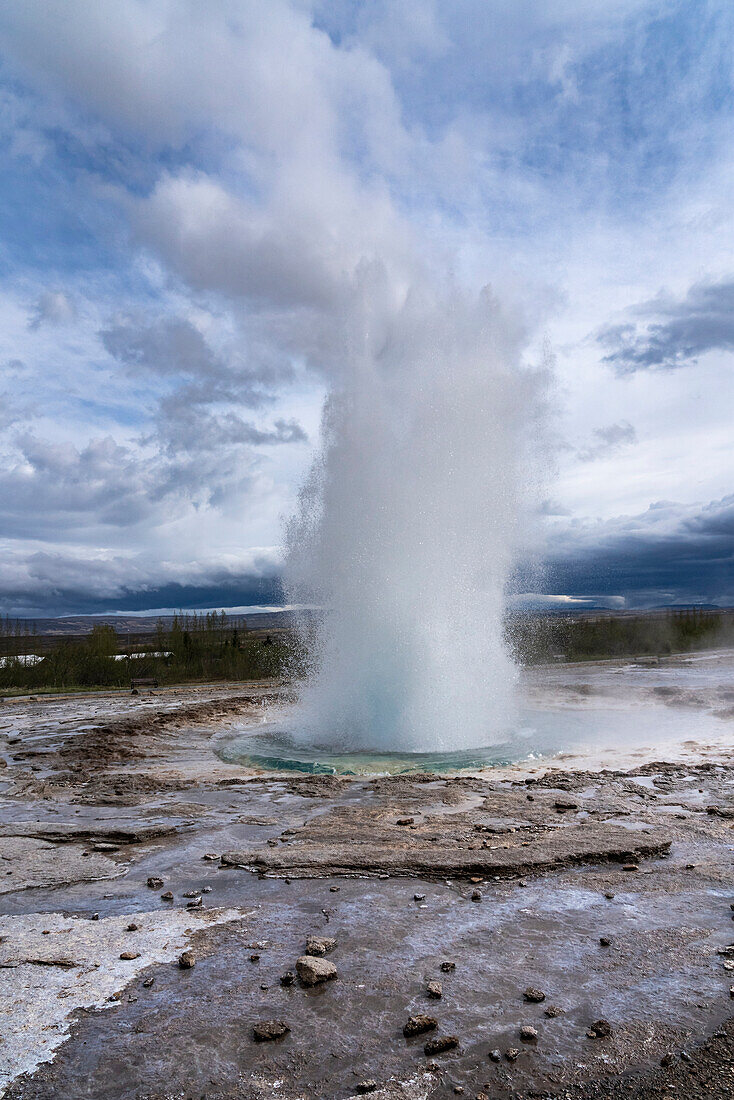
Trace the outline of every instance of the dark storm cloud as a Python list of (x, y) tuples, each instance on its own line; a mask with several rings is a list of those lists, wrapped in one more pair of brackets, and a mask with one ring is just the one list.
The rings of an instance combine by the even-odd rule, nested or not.
[(238, 563), (215, 561), (186, 563), (159, 562), (153, 567), (143, 556), (91, 558), (70, 553), (42, 551), (8, 556), (0, 562), (0, 611), (20, 615), (59, 615), (67, 613), (91, 613), (115, 610), (138, 611), (163, 607), (218, 607), (279, 604), (282, 598), (275, 557), (266, 552), (251, 554), (246, 562)]
[(630, 310), (629, 315), (641, 319), (604, 327), (596, 335), (597, 340), (606, 351), (602, 361), (611, 365), (618, 374), (629, 374), (642, 370), (671, 370), (696, 361), (697, 357), (707, 352), (717, 350), (734, 351), (734, 280), (716, 283), (700, 283), (693, 285), (682, 300), (661, 295)]
[(594, 592), (626, 595), (630, 604), (685, 602), (734, 602), (734, 494), (700, 507), (664, 502), (656, 503), (639, 516), (622, 516), (603, 523), (570, 525), (556, 534), (549, 560), (547, 583), (549, 590), (573, 595)]

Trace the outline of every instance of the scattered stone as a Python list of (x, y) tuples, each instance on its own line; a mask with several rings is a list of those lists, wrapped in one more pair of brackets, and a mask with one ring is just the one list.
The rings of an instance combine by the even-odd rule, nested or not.
[(675, 1055), (671, 1052), (666, 1052), (660, 1060), (660, 1065), (664, 1067), (669, 1067), (675, 1063)]
[(612, 1030), (611, 1024), (606, 1019), (600, 1019), (596, 1021), (588, 1028), (586, 1033), (589, 1038), (596, 1039), (610, 1037)]
[(164, 884), (164, 879), (154, 876), (147, 877), (146, 883), (147, 887), (153, 889), (157, 889), (161, 888)]
[(446, 973), (455, 971), (456, 967), (455, 963), (450, 961), (446, 961), (440, 964), (440, 970)]
[(545, 992), (533, 987), (528, 987), (523, 994), (525, 1001), (532, 1003), (542, 1003), (545, 999)]
[(151, 976), (145, 979), (142, 984), (144, 988), (151, 988), (155, 981), (155, 978)]
[(207, 894), (212, 892), (212, 887), (207, 885), (202, 888), (201, 893), (203, 894)]
[(522, 1041), (529, 1042), (537, 1041), (538, 1037), (538, 1033), (536, 1029), (530, 1025), (522, 1025), (519, 1030), (519, 1034)]
[(338, 886), (331, 886), (330, 888), (330, 892), (338, 892), (340, 891), (340, 887)]
[(600, 945), (604, 947), (612, 946), (612, 941), (609, 937), (603, 936), (599, 939)]
[(734, 998), (734, 986), (730, 987), (729, 993), (731, 998)]
[(454, 1094), (459, 1095), (465, 1094), (464, 1093), (464, 1087), (462, 1086), (456, 1085), (458, 1086), (454, 1086), (453, 1090)]
[(692, 1060), (691, 1055), (687, 1051), (683, 1050), (680, 1053), (681, 1060), (689, 1064)]
[(436, 1029), (439, 1023), (436, 1018), (423, 1014), (417, 1014), (409, 1017), (403, 1028), (403, 1033), (405, 1037), (410, 1037), (424, 1033)]
[(189, 899), (198, 897), (199, 893), (199, 890), (187, 890), (189, 891), (183, 892), (182, 896)]
[(305, 955), (299, 958), (296, 963), (297, 975), (304, 984), (310, 986), (337, 978), (338, 974), (336, 966), (331, 962), (323, 958)]
[(431, 998), (436, 999), (440, 999), (442, 996), (442, 987), (440, 982), (436, 981), (429, 981), (426, 986), (427, 995)]
[(405, 817), (397, 819), (396, 824), (399, 826), (408, 826), (414, 823), (414, 817)]
[(162, 900), (170, 901), (174, 901), (174, 894), (169, 890), (160, 895)]
[(312, 956), (324, 956), (336, 947), (337, 943), (335, 938), (308, 936), (305, 949), (305, 954)]
[(634, 863), (621, 864), (621, 869), (626, 872), (639, 872), (639, 866)]
[(296, 975), (294, 971), (287, 971), (281, 976), (280, 980), (280, 984), (287, 987), (293, 984), (296, 979)]
[(91, 915), (90, 920), (94, 921), (98, 921), (100, 919), (99, 914), (100, 913), (95, 913)]
[(201, 907), (203, 904), (203, 900), (201, 896), (198, 896), (195, 900), (187, 902), (186, 909), (191, 909)]
[(373, 1079), (369, 1079), (358, 1083), (355, 1087), (355, 1092), (360, 1095), (374, 1092), (377, 1088), (377, 1082)]
[(718, 948), (716, 952), (719, 956), (734, 957), (734, 944), (728, 945)]
[(488, 1057), (492, 1062), (497, 1063), (501, 1062), (502, 1055), (499, 1049), (495, 1049), (488, 1052)]
[(482, 899), (482, 893), (478, 890), (474, 890), (471, 896), (471, 900), (475, 902), (480, 902)]
[(179, 968), (184, 969), (189, 969), (194, 967), (196, 960), (193, 951), (189, 950), (185, 950), (180, 956), (178, 962)]
[(615, 894), (612, 892), (607, 892), (603, 895), (607, 900), (611, 900), (615, 898)]
[(444, 1036), (437, 1037), (427, 1041), (424, 1047), (424, 1052), (426, 1056), (431, 1056), (443, 1053), (458, 1047), (459, 1043), (457, 1036)]
[(283, 1021), (271, 1020), (258, 1022), (253, 1028), (253, 1037), (256, 1042), (261, 1042), (272, 1041), (283, 1038), (290, 1030), (288, 1024)]
[(548, 1018), (555, 1018), (561, 1015), (563, 1010), (558, 1007), (554, 1005), (549, 1005), (544, 1011), (544, 1015)]
[(562, 812), (576, 810), (578, 810), (578, 803), (571, 800), (563, 799), (556, 799), (554, 803), (554, 807), (557, 811)]
[(132, 960), (136, 959), (140, 957), (140, 952), (124, 951), (119, 956), (121, 960)]
[(415, 894), (414, 895), (414, 900), (418, 902), (421, 902), (425, 900), (426, 896), (425, 894), (417, 893)]
[(481, 877), (479, 876), (472, 876), (469, 881), (473, 884), (477, 884), (482, 882), (483, 881)]
[(508, 1062), (512, 1062), (516, 1061), (520, 1053), (519, 1049), (515, 1048), (508, 1048), (505, 1052), (505, 1057)]
[(210, 861), (210, 862), (219, 860), (220, 857), (214, 853), (207, 853), (202, 856), (203, 861)]
[(249, 960), (251, 963), (255, 963), (259, 961), (261, 956), (257, 953), (254, 953), (249, 956)]

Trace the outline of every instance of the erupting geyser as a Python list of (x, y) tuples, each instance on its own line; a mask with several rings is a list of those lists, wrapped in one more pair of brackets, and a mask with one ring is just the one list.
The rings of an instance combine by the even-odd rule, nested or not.
[(360, 290), (359, 318), (346, 341), (346, 362), (324, 410), (322, 451), (302, 492), (300, 511), (289, 527), (286, 579), (291, 600), (316, 604), (322, 611), (303, 617), (299, 631), (309, 671), (301, 692), (297, 737), (336, 748), (422, 752), (471, 748), (505, 740), (513, 717), (517, 671), (504, 640), (505, 597), (514, 564), (530, 475), (531, 428), (536, 414), (539, 375), (521, 364), (522, 327), (502, 312), (488, 290), (473, 298), (458, 291), (422, 287), (376, 294), (373, 284)]

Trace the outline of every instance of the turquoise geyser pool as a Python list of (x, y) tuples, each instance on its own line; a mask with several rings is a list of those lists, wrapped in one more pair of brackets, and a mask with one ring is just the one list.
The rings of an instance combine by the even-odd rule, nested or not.
[(730, 695), (734, 661), (731, 650), (708, 655), (671, 659), (656, 667), (617, 662), (529, 670), (523, 686), (524, 704), (513, 727), (487, 738), (495, 743), (480, 748), (418, 752), (364, 751), (318, 744), (296, 734), (299, 720), (298, 708), (275, 705), (264, 709), (260, 720), (243, 726), (231, 726), (216, 739), (215, 751), (223, 761), (255, 769), (318, 774), (359, 775), (471, 771), (527, 762), (573, 761), (576, 767), (631, 767), (647, 758), (674, 759), (731, 741), (733, 723)]

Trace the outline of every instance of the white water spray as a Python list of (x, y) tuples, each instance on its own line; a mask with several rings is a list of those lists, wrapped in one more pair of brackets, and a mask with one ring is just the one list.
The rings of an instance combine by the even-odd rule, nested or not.
[(302, 494), (300, 513), (289, 527), (286, 577), (290, 600), (314, 601), (324, 612), (301, 621), (300, 634), (308, 653), (309, 674), (301, 692), (297, 737), (334, 748), (426, 752), (471, 748), (505, 740), (513, 718), (517, 671), (502, 636), (506, 591), (515, 558), (528, 477), (528, 434), (536, 407), (538, 376), (520, 365), (521, 328), (504, 316), (488, 291), (473, 300), (459, 292), (413, 289), (389, 303), (372, 289), (362, 292), (356, 336), (350, 337), (346, 365), (324, 411), (322, 451)]

